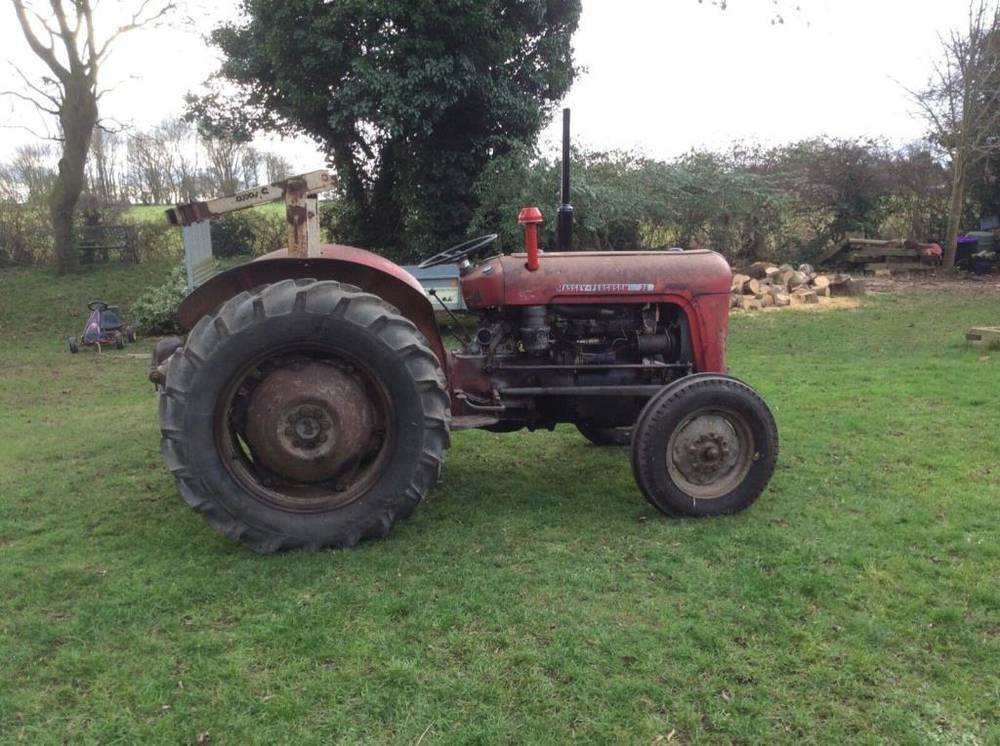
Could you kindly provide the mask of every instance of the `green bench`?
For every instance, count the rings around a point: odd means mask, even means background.
[[[111,254],[116,254],[122,263],[138,263],[139,258],[138,249],[138,232],[136,226],[130,225],[109,225],[107,226],[84,226],[79,230],[78,243],[82,263],[89,264],[100,262],[108,262]]]

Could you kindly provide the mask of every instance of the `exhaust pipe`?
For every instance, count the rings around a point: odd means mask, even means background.
[[[558,210],[557,227],[557,251],[571,251],[573,241],[573,223],[574,211],[571,203],[570,180],[570,109],[566,107],[563,111],[562,173],[561,178],[561,205]]]

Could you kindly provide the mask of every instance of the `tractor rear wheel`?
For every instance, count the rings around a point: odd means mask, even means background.
[[[636,424],[632,442],[632,463],[635,479],[648,501],[664,513],[697,516],[706,516],[737,512],[750,506],[767,486],[776,464],[778,449],[778,433],[772,414],[760,396],[743,382],[721,374],[700,374],[683,378],[667,387],[648,402]]]
[[[397,521],[408,516],[436,482],[449,440],[449,401],[439,361],[415,326],[378,297],[333,281],[287,280],[238,295],[198,322],[187,338],[185,347],[171,358],[160,405],[163,456],[185,500],[219,532],[262,553],[292,548],[351,547],[366,538],[384,537]]]
[[[593,444],[597,446],[626,446],[631,443],[632,427],[598,427],[586,424],[578,424],[576,426],[579,432],[588,440]]]

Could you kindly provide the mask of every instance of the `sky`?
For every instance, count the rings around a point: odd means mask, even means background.
[[[837,137],[876,136],[898,144],[918,139],[925,129],[904,89],[923,86],[940,47],[937,34],[962,26],[968,14],[966,0],[730,0],[725,11],[705,0],[584,0],[580,27],[574,39],[577,63],[585,69],[563,102],[573,110],[574,142],[590,149],[636,149],[652,157],[668,159],[696,147],[724,148],[735,141],[775,144],[820,135]],[[105,85],[115,87],[102,99],[103,116],[141,130],[182,112],[185,92],[196,91],[218,66],[219,57],[204,37],[216,23],[237,14],[237,0],[180,0],[181,10],[170,24],[124,36],[103,71]],[[9,64],[16,64],[37,80],[44,69],[26,46],[9,4],[0,5],[0,90],[23,90]],[[36,139],[21,126],[44,132],[47,124],[28,106],[7,95],[0,98],[0,160],[7,159],[17,146]],[[262,138],[257,145],[282,153],[302,172],[323,166],[323,158],[309,141]],[[97,31],[114,29],[131,15],[138,1],[100,0]],[[557,151],[560,127],[557,117],[540,137],[545,151]],[[785,23],[772,23],[778,13]]]

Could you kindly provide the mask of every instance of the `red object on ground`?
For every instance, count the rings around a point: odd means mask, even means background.
[[[527,256],[526,268],[530,271],[536,271],[540,265],[539,260],[538,237],[537,233],[538,225],[544,221],[541,211],[536,207],[526,207],[519,212],[518,222],[525,227],[525,252]]]

